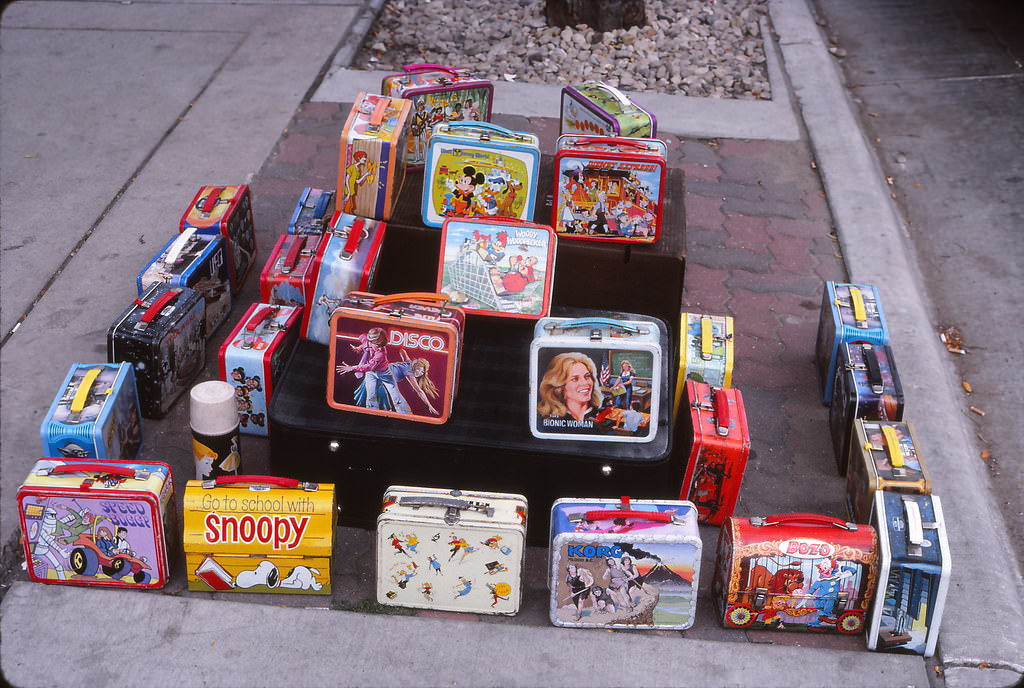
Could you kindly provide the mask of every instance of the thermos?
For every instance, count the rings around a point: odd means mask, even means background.
[[[190,391],[190,423],[197,480],[209,480],[225,475],[241,473],[240,441],[240,424],[233,386],[225,381],[212,380],[196,384]]]

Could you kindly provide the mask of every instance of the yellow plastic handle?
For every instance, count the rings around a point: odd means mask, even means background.
[[[891,426],[882,426],[882,432],[886,449],[889,456],[890,462],[893,467],[904,467],[905,464],[898,436],[896,430]]]
[[[377,297],[374,302],[375,305],[383,304],[398,301],[434,301],[446,303],[450,300],[449,296],[443,293],[425,292],[406,292]]]
[[[713,322],[710,317],[702,316],[700,324],[700,332],[701,350],[702,358],[708,359],[712,353],[713,345]]]
[[[80,384],[72,401],[70,411],[76,413],[80,413],[84,408],[91,389],[95,381],[101,372],[101,368],[93,368],[86,372]]]
[[[863,322],[867,320],[866,312],[863,295],[860,289],[855,287],[850,287],[850,298],[854,313],[855,320],[859,322]]]

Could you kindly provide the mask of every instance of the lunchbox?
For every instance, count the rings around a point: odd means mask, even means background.
[[[245,184],[229,186],[204,186],[199,189],[188,209],[181,218],[179,225],[180,233],[194,227],[199,234],[222,235],[226,244],[228,267],[232,295],[239,292],[254,263],[257,253],[257,248],[250,190]]]
[[[446,304],[444,296],[430,293],[406,293],[391,295],[351,292],[331,317],[330,327],[329,364],[327,372],[327,404],[333,408],[443,425],[449,418],[457,389],[462,350],[465,315],[460,309]]]
[[[550,620],[556,626],[590,628],[684,630],[692,626],[695,619],[702,551],[695,506],[689,501],[632,500],[624,496],[618,500],[570,498],[555,500],[551,512],[551,534],[549,558]]]
[[[656,117],[649,111],[633,101],[616,88],[602,81],[588,80],[578,85],[564,87],[561,96],[560,134],[579,133],[583,134],[630,137],[657,137]]]
[[[391,486],[385,492],[382,511],[376,523],[377,602],[383,605],[496,615],[514,615],[519,611],[522,593],[522,571],[525,555],[525,535],[527,519],[527,501],[521,494],[399,486]]]
[[[832,389],[839,357],[840,344],[858,341],[881,345],[889,345],[889,331],[878,292],[875,286],[826,281],[823,293],[815,353],[823,404],[829,404],[832,398]]]
[[[727,628],[758,630],[782,630],[855,634],[862,633],[878,582],[878,543],[875,529],[869,525],[849,523],[826,515],[806,513],[786,513],[766,517],[730,518],[723,524],[719,538],[715,576],[712,588],[722,624]]]
[[[584,316],[576,318],[544,317],[536,323],[530,351],[530,431],[537,438],[584,440],[612,442],[652,442],[658,431],[659,408],[667,402],[668,389],[662,377],[662,340],[668,328],[658,319],[632,320]]]
[[[335,191],[309,187],[305,187],[297,203],[289,222],[287,233],[302,235],[319,235],[325,231],[327,222],[333,214],[333,203],[335,196]]]
[[[279,373],[299,336],[299,325],[301,321],[301,307],[256,303],[251,305],[219,349],[219,377],[234,386],[241,433],[267,437],[267,409]]]
[[[490,122],[493,98],[493,85],[488,79],[475,75],[472,70],[464,68],[452,68],[430,63],[418,63],[404,66],[402,73],[385,76],[381,86],[381,94],[408,99],[413,103],[409,143],[406,160],[410,169],[424,167],[433,125],[442,122],[467,120]]]
[[[341,205],[340,210],[346,214],[381,220],[389,220],[404,182],[406,169],[406,152],[411,121],[412,104],[410,100],[360,92],[357,97],[341,134],[337,189]]]
[[[281,234],[260,274],[260,298],[264,303],[291,306],[300,306],[305,305],[306,294],[312,290],[312,286],[318,276],[320,265],[319,245],[326,241],[323,234],[302,234]]]
[[[76,363],[71,366],[41,425],[40,431],[44,456],[78,459],[90,458],[128,460],[135,458],[142,444],[140,409],[133,366],[128,363],[113,364],[107,363],[86,364]]]
[[[846,498],[849,515],[858,522],[870,522],[874,501],[874,493],[879,490],[907,493],[927,494],[931,493],[931,481],[928,470],[921,455],[912,423],[907,422],[855,419],[853,423],[852,439],[847,464]]]
[[[687,379],[717,387],[732,387],[735,349],[734,330],[734,322],[732,316],[724,316],[685,312],[680,315],[680,351],[674,412],[677,413],[685,391]]]
[[[491,123],[474,121],[451,121],[433,125],[423,181],[422,200],[422,221],[429,227],[440,227],[447,217],[505,217],[531,221],[534,215],[540,164],[539,137],[533,133],[510,130]]]
[[[667,147],[663,141],[650,138],[631,138],[565,134],[557,140],[554,166],[555,182],[553,193],[552,224],[559,235],[567,238],[625,243],[650,244],[658,239],[662,231],[662,215],[667,165]]]
[[[30,579],[37,582],[124,588],[162,588],[170,577],[169,555],[176,543],[177,527],[171,470],[166,463],[142,461],[122,462],[114,461],[86,462],[42,457],[37,461],[16,494],[21,530],[21,538]]]
[[[334,485],[259,475],[231,475],[205,481],[189,480],[184,495],[184,528],[183,543],[189,590],[209,592],[276,593],[331,595],[332,590],[332,572],[337,511]]]
[[[450,218],[444,222],[442,229],[441,250],[437,275],[437,291],[448,295],[452,303],[464,309],[467,313],[504,317],[535,319],[549,314],[555,265],[557,238],[550,226],[508,218],[485,219],[471,218]]]

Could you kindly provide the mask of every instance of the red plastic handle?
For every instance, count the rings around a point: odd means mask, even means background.
[[[646,143],[633,139],[622,137],[612,137],[606,136],[604,137],[588,137],[576,139],[571,144],[576,145],[612,144],[646,150],[650,148]]]
[[[215,486],[238,484],[267,484],[290,488],[296,488],[302,484],[299,480],[274,476],[258,475],[229,475],[225,476],[220,476],[215,479]]]
[[[140,322],[150,323],[160,312],[166,305],[179,296],[181,290],[176,290],[172,289],[164,293],[152,303],[140,317]],[[142,300],[136,300],[136,305],[146,305]]]
[[[246,325],[245,329],[249,332],[253,332],[266,320],[275,316],[280,309],[276,306],[265,306],[256,312],[255,314]]]
[[[458,75],[458,71],[452,68],[433,63],[416,63],[403,66],[403,70],[408,73],[428,71],[442,71],[452,75]]]
[[[719,435],[725,436],[729,434],[729,429],[731,424],[730,407],[728,400],[728,396],[725,390],[721,388],[715,388],[713,391],[713,403],[716,422],[716,428]]]
[[[342,251],[342,255],[351,255],[357,250],[361,239],[365,224],[363,219],[356,218],[349,230],[346,242]]]
[[[134,477],[137,472],[133,469],[121,466],[115,466],[102,464],[82,463],[66,464],[59,465],[50,470],[50,474],[61,474],[79,472],[90,472],[105,473],[127,477]]]
[[[629,518],[639,520],[646,520],[656,522],[671,522],[673,518],[673,514],[669,512],[637,511],[633,510],[598,510],[585,512],[584,516],[585,520],[599,520],[625,518]]]
[[[297,264],[300,256],[305,247],[306,241],[306,236],[298,236],[292,242],[284,261],[283,268],[289,271],[293,269]]]
[[[806,512],[791,512],[776,514],[762,518],[762,525],[767,526],[790,524],[825,525],[829,525],[840,528],[845,530],[849,530],[849,523],[841,519],[825,515]]]
[[[209,193],[200,208],[200,211],[204,213],[210,213],[214,208],[219,200],[220,194],[224,191],[224,187],[214,187]]]

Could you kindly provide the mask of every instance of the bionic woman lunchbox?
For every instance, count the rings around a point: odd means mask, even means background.
[[[435,125],[432,131],[423,182],[422,203],[422,220],[429,227],[440,227],[446,218],[497,216],[532,221],[536,199],[540,160],[539,137],[534,133],[510,130],[491,123],[471,121],[454,121]]]
[[[551,539],[549,565],[550,619],[555,626],[600,628],[682,630],[692,627],[695,618],[702,551],[695,506],[687,501],[632,500],[623,497],[619,500],[557,499],[551,509]]]
[[[170,575],[168,554],[176,542],[177,528],[171,470],[166,463],[140,461],[125,462],[105,461],[92,463],[43,457],[37,461],[16,495],[28,574],[32,580],[47,583],[132,588],[162,588]]]
[[[309,187],[305,187],[290,218],[287,234],[310,235],[319,235],[325,231],[327,222],[333,214],[333,203],[336,191]]]
[[[652,113],[634,102],[619,90],[602,81],[590,80],[579,85],[564,87],[562,91],[560,133],[579,133],[583,134],[630,137],[657,137],[657,121]]]
[[[726,628],[831,632],[854,634],[862,631],[878,582],[878,545],[875,529],[869,525],[855,524],[824,515],[805,513],[788,513],[765,517],[729,518],[721,528],[713,590],[722,623]]]
[[[522,571],[524,560],[528,501],[521,495],[504,493],[393,486],[385,491],[382,513],[376,519],[377,602],[383,605],[487,614],[513,615],[519,611],[522,592]]]
[[[226,243],[231,290],[234,295],[239,292],[256,258],[257,249],[250,191],[248,185],[229,186],[203,186],[196,194],[189,208],[180,220],[179,231],[183,232],[193,227],[201,234],[218,234],[223,236]]]
[[[231,475],[205,481],[189,480],[184,495],[184,530],[183,543],[189,590],[210,592],[330,594],[337,510],[334,485],[258,475]]]
[[[449,417],[457,390],[465,317],[461,310],[446,304],[443,295],[424,293],[405,293],[386,296],[352,291],[332,316],[330,325],[329,364],[327,375],[327,404],[334,408],[436,424],[445,423]]]
[[[618,442],[651,442],[657,434],[659,407],[667,402],[667,388],[662,377],[662,342],[668,327],[656,319],[642,320],[619,320],[614,318],[585,316],[576,318],[544,317],[536,323],[530,353],[530,430],[535,437],[547,439],[564,439]]]
[[[75,363],[71,367],[40,428],[43,455],[73,459],[94,458],[124,460],[134,459],[140,449],[142,440],[140,410],[133,366],[128,363],[101,363],[93,364]]]
[[[912,423],[907,422],[855,419],[853,425],[850,453],[847,463],[847,481],[846,498],[850,517],[859,522],[870,522],[874,501],[874,493],[879,490],[907,493],[929,494],[931,490],[931,480],[917,441]]]
[[[678,412],[685,391],[686,381],[691,380],[716,387],[727,388],[732,387],[735,345],[734,336],[734,324],[732,316],[720,316],[685,312],[680,315],[680,349],[679,368],[675,393],[674,412]]]
[[[823,403],[827,405],[831,400],[836,367],[838,363],[840,345],[847,342],[862,341],[880,345],[889,345],[889,331],[877,289],[873,286],[826,281],[823,293],[816,344],[816,360]]]

